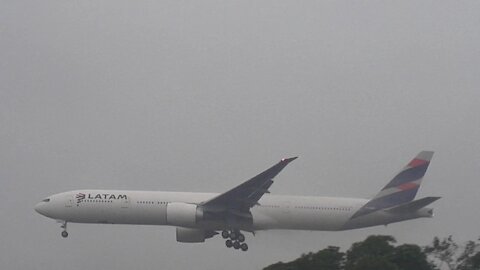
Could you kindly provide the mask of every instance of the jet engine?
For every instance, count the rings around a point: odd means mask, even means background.
[[[202,229],[193,229],[180,227],[176,227],[176,238],[177,242],[190,243],[195,243],[204,242],[206,238],[210,238],[219,233],[212,231],[206,231]]]
[[[203,210],[195,204],[183,203],[179,202],[167,203],[166,218],[167,224],[170,225],[185,227],[195,227],[203,218]],[[178,228],[177,230],[177,237],[178,235]]]

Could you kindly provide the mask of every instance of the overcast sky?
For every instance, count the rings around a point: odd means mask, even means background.
[[[216,1],[104,0],[0,0],[0,198],[0,269],[258,269],[280,260],[290,260],[305,252],[318,250],[331,245],[347,247],[371,234],[392,234],[400,242],[427,244],[436,236],[454,235],[459,241],[472,240],[479,236],[480,116],[480,1]],[[434,204],[436,217],[347,232],[260,232],[254,237],[247,235],[250,251],[241,253],[227,249],[218,237],[201,244],[176,243],[174,227],[69,224],[69,239],[61,239],[59,224],[34,212],[33,206],[47,195],[74,189],[90,188],[222,192],[246,180],[285,157],[300,156],[279,175],[271,188],[272,194],[321,195],[368,198],[382,188],[400,168],[421,150],[432,150],[436,152],[418,196],[443,196]]]

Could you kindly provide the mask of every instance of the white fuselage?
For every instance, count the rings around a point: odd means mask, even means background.
[[[199,204],[214,197],[219,194],[210,193],[172,192],[148,191],[94,190],[78,190],[53,195],[36,206],[36,211],[48,217],[58,220],[77,223],[131,224],[146,225],[170,225],[167,214],[167,208],[170,203],[178,203]],[[377,225],[382,225],[409,219],[429,216],[424,213],[414,213],[400,216],[381,211],[359,218],[351,220],[352,215],[369,200],[363,199],[327,197],[287,196],[265,194],[256,206],[251,208],[253,223],[242,229],[250,231],[277,229],[300,230],[314,230],[333,231],[358,228]],[[221,230],[223,226],[199,223],[195,228],[201,228],[213,230]]]

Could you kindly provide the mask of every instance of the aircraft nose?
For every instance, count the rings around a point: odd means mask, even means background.
[[[51,218],[57,219],[59,214],[57,210],[56,203],[54,197],[56,196],[52,196],[44,199],[38,203],[34,206],[34,210],[38,213],[46,217]]]
[[[45,203],[43,202],[39,202],[41,203],[37,203],[34,208],[36,212],[42,215],[45,215],[46,211],[45,207]]]

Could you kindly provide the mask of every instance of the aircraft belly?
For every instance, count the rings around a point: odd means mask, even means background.
[[[163,205],[156,207],[134,207],[127,209],[124,214],[120,216],[119,223],[128,224],[132,224],[155,225],[166,225],[166,207]]]
[[[287,212],[276,209],[264,211],[252,211],[253,217],[253,224],[254,230],[282,229],[293,230],[310,230],[333,231],[340,230],[350,216],[350,213],[337,213],[333,211],[329,212],[322,212],[311,210],[294,209]]]

